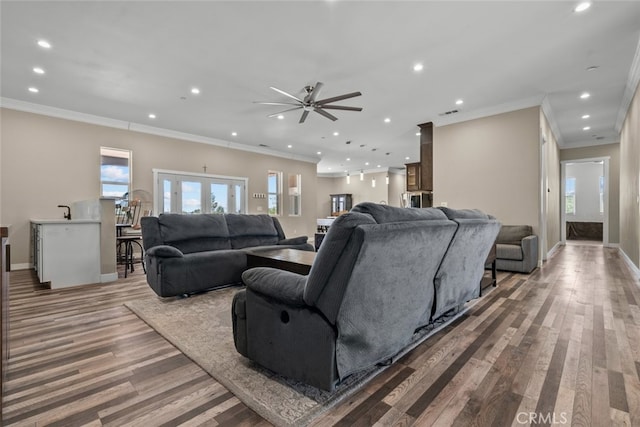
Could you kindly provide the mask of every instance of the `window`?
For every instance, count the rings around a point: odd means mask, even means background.
[[[271,215],[280,215],[282,211],[281,209],[282,179],[282,172],[270,171],[268,173],[268,213]]]
[[[100,147],[100,188],[100,196],[105,197],[122,198],[130,191],[131,185],[131,162],[132,152],[128,150]]]
[[[576,200],[575,195],[576,177],[570,177],[566,178],[565,187],[565,213],[567,214],[574,215],[576,212]]]
[[[599,208],[600,213],[604,213],[604,176],[600,176],[599,181]]]
[[[156,208],[159,213],[166,212],[186,214],[215,213],[246,213],[246,192],[247,178],[228,177],[203,174],[190,174],[186,172],[160,171],[154,169],[154,179],[157,186],[155,191],[156,197]]]
[[[289,216],[301,216],[301,174],[289,174],[288,179],[289,208]]]

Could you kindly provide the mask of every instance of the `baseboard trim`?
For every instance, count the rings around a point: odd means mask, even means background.
[[[548,259],[550,258],[559,250],[560,246],[564,246],[562,242],[557,242],[547,253],[546,259]],[[540,262],[539,260],[539,264],[542,264],[541,260]]]
[[[618,250],[620,254],[627,264],[632,273],[636,278],[640,279],[640,270],[620,247],[618,247]]]
[[[18,263],[16,264],[11,264],[11,267],[10,267],[12,271],[22,270],[33,269],[33,266],[29,263]]]
[[[113,273],[101,274],[101,283],[105,283],[114,282],[118,280],[118,273],[116,272]]]

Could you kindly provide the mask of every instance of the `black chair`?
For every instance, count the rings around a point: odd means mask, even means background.
[[[142,238],[140,230],[139,219],[141,214],[140,205],[140,201],[123,199],[116,204],[116,220],[117,262],[125,265],[125,269],[124,273],[126,278],[129,272],[133,272],[135,260],[134,257],[135,249],[134,245],[138,246],[140,253],[140,262],[146,275],[146,268],[144,264],[144,250],[142,244]]]

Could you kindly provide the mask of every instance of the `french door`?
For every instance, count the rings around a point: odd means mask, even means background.
[[[246,213],[247,200],[246,191],[248,178],[232,177],[202,174],[192,174],[181,172],[154,170],[154,194],[155,212],[164,213],[198,214],[203,213]]]

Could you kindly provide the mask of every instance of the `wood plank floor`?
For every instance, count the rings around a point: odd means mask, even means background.
[[[499,273],[499,287],[482,297],[468,313],[405,356],[358,392],[317,421],[316,426],[412,426],[521,426],[525,425],[640,426],[640,286],[615,249],[575,244],[562,247],[542,268],[529,275]],[[2,425],[39,426],[159,426],[270,425],[122,305],[124,301],[152,295],[140,270],[114,284],[94,285],[62,290],[48,290],[37,284],[32,271],[11,272],[11,354]]]

